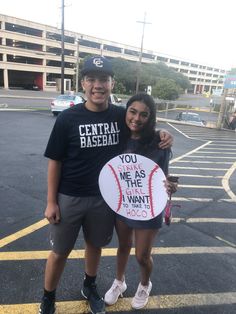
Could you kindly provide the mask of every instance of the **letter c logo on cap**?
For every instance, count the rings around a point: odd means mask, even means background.
[[[103,60],[100,59],[102,58],[94,58],[93,62],[96,67],[103,67]]]

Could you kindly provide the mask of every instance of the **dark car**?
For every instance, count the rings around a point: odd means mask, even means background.
[[[204,126],[204,122],[203,121],[198,113],[188,112],[181,112],[176,116],[176,120],[187,123],[195,125]]]
[[[25,84],[23,87],[24,89],[38,91],[40,90],[39,86],[35,84]]]

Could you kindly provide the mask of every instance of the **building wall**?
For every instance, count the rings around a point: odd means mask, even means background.
[[[0,14],[0,86],[7,88],[12,87],[15,85],[34,83],[39,85],[42,90],[51,90],[55,89],[55,81],[60,78],[61,70],[61,35],[59,30],[54,27]],[[69,31],[65,31],[64,44],[65,66],[64,70],[65,78],[73,80],[74,77],[78,50],[80,59],[87,54],[103,55],[107,57],[114,58],[120,57],[132,61],[137,62],[139,59],[140,48],[126,45],[82,34]],[[188,77],[192,85],[192,90],[189,92],[200,93],[214,89],[223,88],[223,80],[226,73],[226,69],[221,69],[206,65],[199,64],[186,60],[143,49],[142,63],[156,63],[162,61],[168,66],[183,74]],[[24,81],[19,83],[19,77],[22,77],[22,72],[24,72]]]

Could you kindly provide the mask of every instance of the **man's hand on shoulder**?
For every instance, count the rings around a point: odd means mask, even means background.
[[[171,148],[171,147],[173,144],[173,137],[171,133],[166,130],[162,129],[159,132],[160,137],[161,141],[159,144],[159,147],[162,149]]]

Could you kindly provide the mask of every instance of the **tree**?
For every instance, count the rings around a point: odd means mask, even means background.
[[[155,91],[156,84],[159,89],[158,85],[161,79],[166,79],[165,92],[169,95],[170,99],[176,99],[183,90],[188,89],[191,85],[187,77],[171,68],[162,62],[154,63],[154,62],[149,64],[143,63],[141,64],[140,75],[140,80],[139,87],[140,91],[145,91],[148,85],[152,86]],[[136,84],[137,76],[137,62],[131,61],[126,60],[122,58],[110,58],[113,68],[115,75],[115,79],[116,83],[114,89],[114,93],[125,94],[129,95],[135,93]],[[166,92],[169,85],[170,90],[168,93]],[[81,67],[83,62],[81,62],[79,67]],[[176,96],[176,92],[179,94]]]
[[[160,78],[154,87],[153,86],[152,93],[154,97],[158,97],[159,99],[168,100],[174,100],[178,98],[180,92],[180,88],[176,83],[174,80],[166,78],[161,78],[161,80]]]
[[[115,80],[116,82],[114,92],[116,88],[116,84],[118,86],[123,86],[124,88],[124,93],[129,94],[133,93],[135,89],[135,82],[136,84],[135,78],[136,74],[135,73],[135,64],[132,62],[119,58],[113,58],[115,59],[111,59],[112,64],[114,73],[115,73]]]

